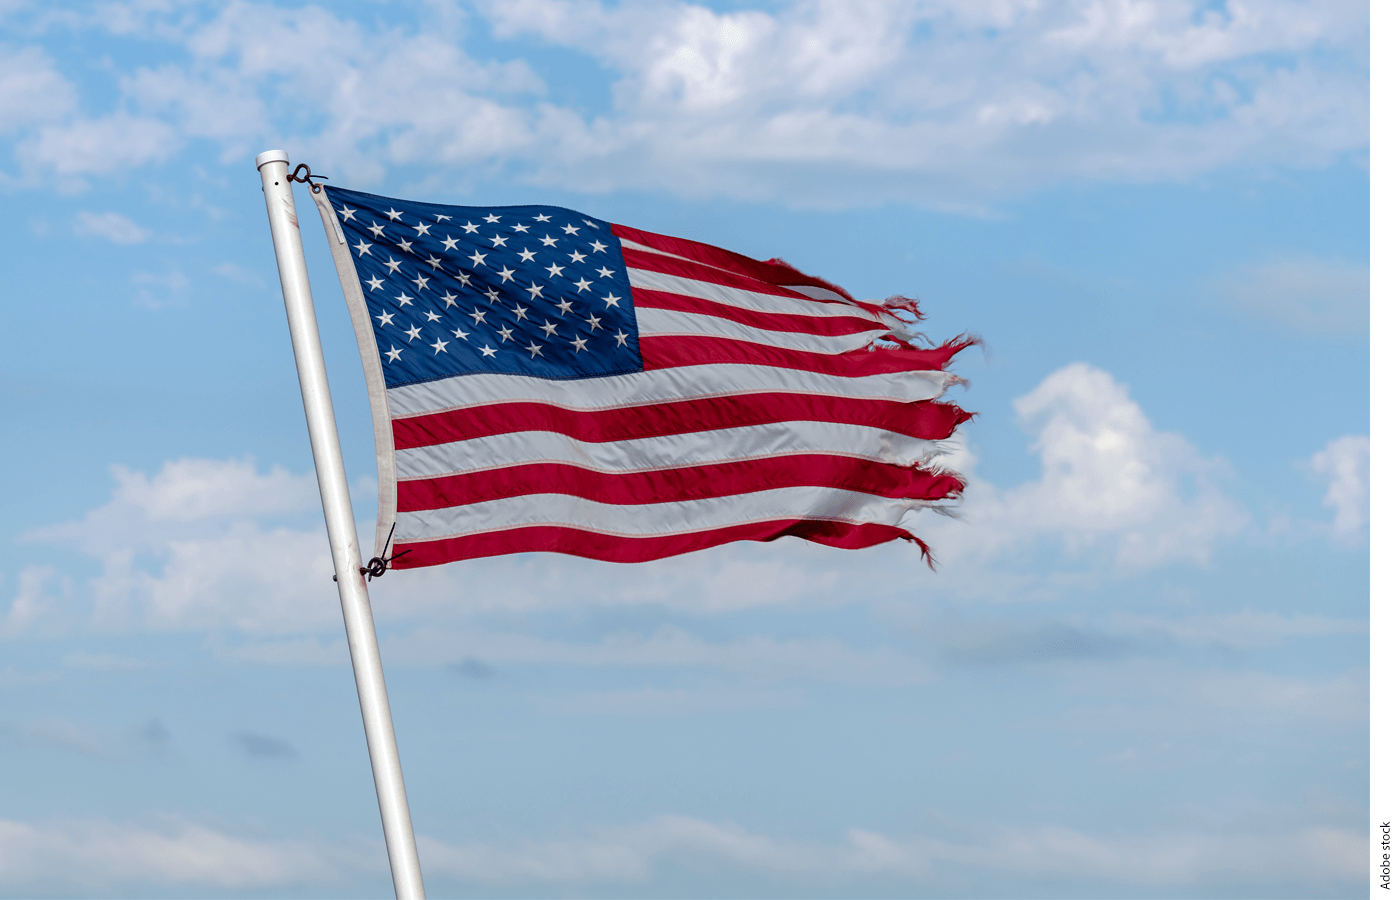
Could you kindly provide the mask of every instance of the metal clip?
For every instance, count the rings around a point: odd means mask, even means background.
[[[321,189],[320,185],[311,180],[316,178],[325,179],[327,176],[311,174],[309,166],[304,163],[299,163],[288,175],[289,181],[304,183],[308,184],[312,193],[319,193]]]

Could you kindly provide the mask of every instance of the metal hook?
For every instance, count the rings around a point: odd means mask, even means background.
[[[317,178],[325,179],[327,176],[311,174],[309,166],[305,163],[301,163],[296,165],[288,175],[289,181],[304,183],[308,184],[313,193],[319,193],[322,188],[311,180]]]
[[[372,558],[360,570],[361,575],[367,575],[369,580],[384,575],[393,560],[410,552],[412,548],[406,549],[386,558],[384,557],[392,543],[392,537],[397,522],[393,523],[386,539],[386,543],[380,555]]]

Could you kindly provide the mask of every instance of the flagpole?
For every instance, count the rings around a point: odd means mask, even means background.
[[[336,424],[288,170],[289,157],[284,150],[269,150],[255,157],[262,182],[334,566],[396,897],[400,900],[423,900],[425,895],[370,604]]]

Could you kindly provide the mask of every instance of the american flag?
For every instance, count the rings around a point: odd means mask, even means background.
[[[938,399],[957,378],[943,369],[969,339],[921,348],[907,326],[919,313],[913,301],[863,302],[776,259],[763,262],[701,243],[657,235],[552,206],[460,207],[398,200],[326,186],[316,194],[361,343],[376,421],[380,484],[380,542],[392,531],[393,567],[406,568],[522,551],[552,551],[611,561],[651,560],[739,540],[771,540],[787,534],[832,546],[857,549],[902,537],[929,549],[900,524],[908,512],[958,496],[964,481],[939,466],[942,442],[971,414]]]

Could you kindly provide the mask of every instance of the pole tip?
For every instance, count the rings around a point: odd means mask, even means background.
[[[258,169],[267,163],[277,161],[286,163],[289,162],[290,158],[286,151],[278,149],[266,151],[257,155],[255,162]]]

